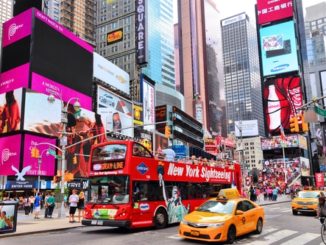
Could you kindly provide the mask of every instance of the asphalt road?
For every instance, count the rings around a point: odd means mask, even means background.
[[[97,227],[84,227],[57,232],[53,232],[21,236],[11,237],[0,239],[0,245],[31,245],[56,245],[60,244],[65,245],[99,245],[103,244],[118,245],[175,245],[190,245],[203,244],[202,242],[198,242],[180,239],[177,234],[178,226],[176,225],[164,229],[158,230],[152,229],[140,230],[127,233],[121,229]],[[320,222],[311,215],[303,215],[293,216],[290,207],[290,203],[284,203],[265,206],[266,220],[262,234],[256,235],[252,234],[239,238],[235,244],[272,245],[279,245],[283,244],[290,245],[317,245],[322,244],[319,232],[320,228]]]

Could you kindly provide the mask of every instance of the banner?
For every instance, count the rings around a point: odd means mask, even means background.
[[[317,189],[319,187],[324,187],[325,183],[324,182],[324,174],[322,173],[315,173],[315,180]]]

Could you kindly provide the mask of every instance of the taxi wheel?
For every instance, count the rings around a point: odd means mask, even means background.
[[[297,215],[298,213],[298,211],[294,210],[292,210],[293,215]]]
[[[166,227],[168,222],[167,219],[167,215],[165,210],[163,209],[159,209],[156,213],[154,218],[154,222],[155,228],[159,229],[164,228]]]
[[[236,239],[236,228],[232,225],[231,225],[228,231],[227,236],[227,244],[233,244]]]
[[[261,234],[261,233],[263,229],[263,222],[261,218],[259,218],[257,222],[256,227],[255,233],[257,234]]]

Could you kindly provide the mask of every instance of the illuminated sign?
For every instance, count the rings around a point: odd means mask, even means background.
[[[137,125],[143,125],[143,107],[138,105],[133,105],[134,124]]]
[[[123,40],[123,28],[120,28],[120,29],[107,33],[107,45],[113,44],[115,43]]]
[[[124,162],[122,161],[118,161],[120,162],[114,162],[102,163],[98,163],[93,165],[93,171],[99,171],[114,170],[123,169],[124,167]]]
[[[294,21],[289,21],[282,23],[266,27],[260,29],[260,38],[261,52],[263,72],[263,76],[268,76],[280,74],[299,70],[297,50],[294,25]]]
[[[147,63],[146,38],[147,40],[146,29],[146,6],[145,1],[147,0],[137,0],[136,3],[136,47],[137,51],[136,58],[137,64],[142,65]]]
[[[246,18],[246,14],[243,13],[243,14],[238,15],[234,17],[229,18],[224,20],[222,20],[222,26],[224,26],[238,22],[242,20],[245,20]]]
[[[257,6],[258,24],[262,24],[291,17],[293,16],[293,1],[291,0],[258,0],[257,2]]]

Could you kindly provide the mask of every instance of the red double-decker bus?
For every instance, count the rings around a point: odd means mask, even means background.
[[[240,167],[237,163],[227,167],[210,167],[210,166],[171,162],[157,159],[142,145],[134,141],[116,140],[92,146],[89,167],[89,184],[88,201],[85,207],[84,217],[82,221],[82,225],[91,225],[136,228],[154,226],[158,228],[162,228],[171,223],[180,222],[186,214],[202,203],[208,198],[218,193],[219,189],[230,187],[233,183],[240,191],[241,181]]]

